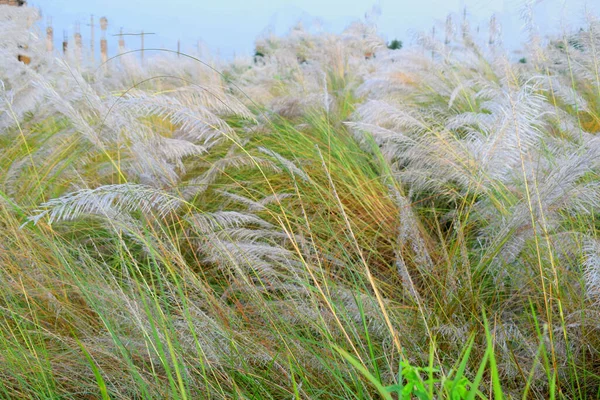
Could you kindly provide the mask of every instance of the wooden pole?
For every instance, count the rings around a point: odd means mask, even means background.
[[[181,45],[180,40],[178,40],[177,45],[177,56],[180,57],[181,49]]]

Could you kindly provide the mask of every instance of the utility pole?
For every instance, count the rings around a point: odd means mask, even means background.
[[[181,48],[181,44],[180,40],[178,40],[177,45],[177,55],[179,59],[181,52],[181,50],[180,52]]]

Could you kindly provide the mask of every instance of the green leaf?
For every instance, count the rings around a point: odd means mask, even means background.
[[[335,345],[332,346],[338,353],[358,370],[377,390],[382,397],[386,400],[393,400],[390,394],[382,384],[378,381],[376,377],[369,372],[359,361],[343,349]]]
[[[101,395],[103,400],[110,400],[110,395],[109,397],[106,384],[98,368],[93,359],[81,342],[76,338],[75,339],[77,343],[82,350],[91,367],[96,379]]]

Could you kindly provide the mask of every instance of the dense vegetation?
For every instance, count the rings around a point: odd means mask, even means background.
[[[465,23],[457,30],[449,17],[443,42],[423,35],[417,47],[390,50],[369,24],[354,24],[340,35],[312,35],[298,28],[285,37],[259,40],[256,57],[226,63],[161,53],[141,66],[133,52],[114,59],[101,67],[88,67],[74,54],[55,59],[26,27],[35,16],[33,9],[0,6],[0,398],[222,398],[291,399],[439,398],[594,398],[600,393],[600,230],[597,220],[600,195],[600,25],[594,21],[576,34],[566,34],[542,45],[532,30],[523,62],[509,60],[494,31],[481,47]],[[26,66],[16,58],[25,41],[32,63]]]

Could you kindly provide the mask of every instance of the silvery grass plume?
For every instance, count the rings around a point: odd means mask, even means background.
[[[586,293],[589,299],[595,304],[600,304],[600,244],[596,238],[589,238],[584,245],[584,266]]]
[[[484,89],[480,96],[488,99],[481,103],[483,114],[465,113],[450,117],[445,127],[433,124],[424,116],[406,106],[393,107],[389,104],[373,100],[358,108],[361,121],[350,125],[354,128],[369,132],[382,147],[382,151],[394,165],[401,182],[408,183],[413,190],[425,191],[432,190],[441,191],[457,183],[465,190],[489,193],[505,186],[517,193],[535,188],[535,192],[516,206],[507,204],[496,210],[483,200],[479,207],[488,227],[485,237],[498,239],[512,237],[503,246],[500,260],[510,263],[515,261],[526,242],[535,231],[531,219],[542,221],[539,228],[546,236],[558,227],[566,210],[577,209],[581,211],[594,209],[597,205],[596,184],[579,185],[579,180],[587,173],[597,168],[594,155],[597,151],[596,141],[588,141],[588,150],[574,148],[571,143],[545,138],[542,130],[554,115],[553,108],[546,103],[545,97],[535,93],[539,88],[525,84],[518,92],[512,93],[492,88]],[[552,147],[552,160],[538,150],[544,145]],[[504,228],[498,229],[497,225],[505,223]]]
[[[535,188],[528,199],[522,198],[514,205],[507,204],[508,213],[503,209],[494,210],[488,203],[480,209],[490,213],[483,217],[490,222],[483,234],[487,239],[506,240],[500,252],[501,259],[510,263],[516,259],[525,244],[526,240],[536,234],[548,236],[562,233],[560,227],[565,225],[568,220],[576,216],[593,215],[594,211],[600,204],[600,188],[596,182],[585,182],[584,177],[588,174],[598,170],[598,141],[594,140],[588,149],[578,149],[577,153],[569,155],[562,154],[550,162],[542,160],[537,160],[538,166],[537,170],[532,170],[527,179],[531,188]],[[518,191],[526,191],[525,187],[520,185]],[[532,221],[537,221],[537,231]]]
[[[315,34],[300,25],[295,26],[286,37],[268,37],[257,40],[256,46],[258,57],[242,66],[239,61],[231,67],[230,71],[237,85],[259,104],[267,105],[269,109],[283,116],[291,118],[297,117],[312,109],[330,110],[335,105],[329,91],[344,91],[353,88],[360,76],[367,73],[367,62],[364,57],[369,58],[385,47],[382,39],[376,35],[373,27],[358,22],[353,24],[341,34],[342,41],[334,35],[323,33]]]
[[[410,271],[408,267],[406,257],[412,255],[412,262],[416,265],[417,269],[420,273],[428,273],[432,272],[434,265],[429,253],[426,243],[420,231],[420,223],[417,218],[407,197],[401,194],[397,188],[393,187],[390,190],[399,210],[398,234],[396,239],[395,264],[398,273],[404,285],[414,300],[420,302],[420,297]]]
[[[295,163],[289,160],[277,153],[269,149],[263,147],[259,147],[258,150],[263,153],[272,157],[291,175],[295,178],[296,176],[300,178],[304,181],[308,183],[312,181],[306,172],[297,166],[296,167]]]
[[[182,202],[175,196],[150,187],[134,184],[119,184],[117,185],[107,185],[92,189],[83,189],[49,201],[42,204],[38,214],[30,217],[29,221],[35,224],[47,217],[49,223],[67,220],[73,220],[85,215],[111,216],[114,211],[129,213],[139,211],[145,214],[152,213],[161,218],[178,209]]]
[[[291,237],[277,227],[254,214],[246,212],[230,211],[218,211],[207,213],[196,213],[188,215],[186,219],[189,223],[189,235],[198,245],[198,251],[205,256],[204,261],[218,265],[222,268],[227,266],[237,270],[240,277],[246,276],[244,272],[238,268],[248,269],[256,273],[260,276],[285,276],[298,267],[296,257],[293,251],[286,249],[285,244]]]
[[[185,171],[183,159],[204,154],[208,151],[207,147],[199,143],[194,143],[184,138],[175,138],[164,136],[162,132],[153,129],[141,118],[149,116],[163,117],[164,107],[167,107],[169,99],[164,100],[165,106],[159,110],[160,99],[156,99],[150,109],[148,104],[113,96],[99,85],[92,86],[78,73],[62,62],[63,69],[60,73],[63,79],[53,78],[54,82],[43,80],[37,84],[44,92],[54,110],[65,116],[84,137],[90,141],[98,153],[111,154],[118,153],[120,159],[118,167],[145,184],[154,185],[171,185],[179,180],[179,175]],[[218,121],[223,127],[228,125],[207,111],[202,116],[206,119],[211,118]],[[175,123],[184,125],[186,121],[176,119]],[[144,94],[138,94],[143,98],[151,98]],[[180,111],[182,116],[186,111]]]
[[[42,42],[38,40],[37,32],[32,27],[40,17],[38,10],[30,7],[13,7],[6,5],[0,5],[0,50],[7,54],[11,54],[12,58],[16,59],[20,45],[22,50],[30,44],[41,46]]]
[[[216,192],[236,202],[247,206],[248,210],[253,212],[267,210],[267,206],[271,204],[275,203],[276,205],[281,204],[281,201],[288,198],[294,197],[295,195],[291,193],[277,193],[264,197],[259,200],[252,199],[248,197],[237,194],[232,193],[222,190],[216,190]]]
[[[514,93],[511,89],[489,85],[473,95],[474,102],[479,104],[480,111],[451,114],[432,107],[430,114],[423,114],[419,108],[405,104],[379,100],[369,100],[357,109],[357,129],[369,132],[382,147],[382,151],[392,163],[399,166],[398,173],[416,189],[423,190],[428,187],[442,188],[455,182],[466,188],[474,187],[476,191],[487,182],[514,179],[513,174],[521,163],[523,154],[529,154],[534,147],[539,145],[541,136],[540,127],[551,112],[543,97],[535,93],[537,87],[525,85]],[[448,94],[451,107],[456,92]]]
[[[52,73],[53,59],[46,51],[34,24],[40,18],[37,9],[26,7],[13,7],[5,5],[0,5],[0,58],[2,62],[0,74],[2,104],[0,104],[0,135],[8,128],[16,125],[21,122],[26,114],[35,110],[39,104],[41,97],[40,91],[31,84],[42,76]],[[29,57],[30,61],[28,65],[18,59],[19,55]]]
[[[143,116],[156,116],[168,120],[180,129],[179,133],[181,137],[203,145],[209,147],[227,140],[239,140],[237,133],[219,115],[233,115],[255,122],[254,116],[245,106],[232,96],[217,92],[218,88],[188,88],[180,90],[174,95],[151,95],[140,91],[129,93],[128,98],[122,102],[123,106],[133,109],[137,113]]]
[[[183,184],[182,194],[185,199],[192,199],[204,193],[220,178],[229,172],[237,170],[252,170],[256,168],[265,173],[277,173],[281,172],[281,168],[274,162],[268,159],[252,154],[245,150],[244,146],[248,143],[248,139],[244,139],[240,142],[235,142],[229,146],[225,154],[221,153],[215,161],[198,163],[199,165],[207,168],[196,176],[186,180]]]

